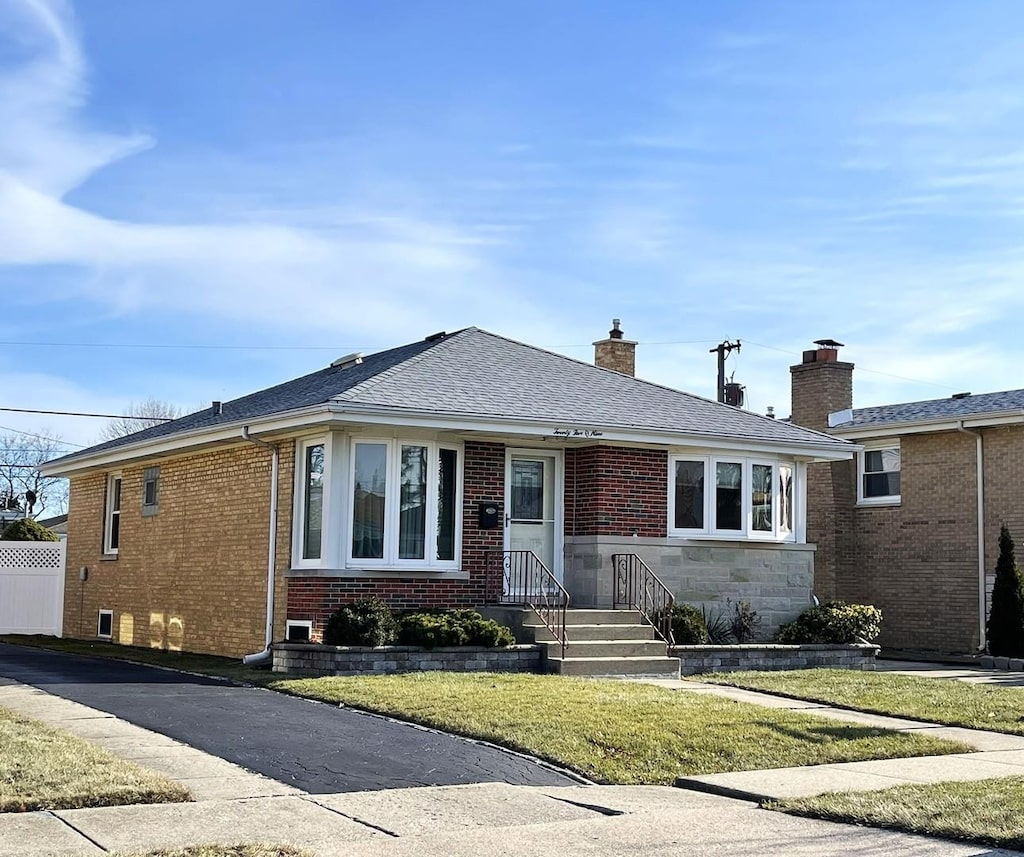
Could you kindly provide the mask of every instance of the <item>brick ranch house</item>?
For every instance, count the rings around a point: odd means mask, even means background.
[[[594,366],[470,327],[367,356],[350,355],[317,372],[50,462],[45,473],[70,477],[65,625],[67,636],[234,656],[257,652],[274,640],[319,637],[329,614],[345,601],[376,594],[398,608],[482,606],[501,588],[503,551],[531,552],[566,586],[574,607],[612,606],[612,554],[638,554],[683,600],[701,603],[746,598],[766,617],[765,632],[810,604],[815,550],[806,540],[806,469],[811,462],[850,460],[854,448],[844,440],[633,378],[635,342],[624,339],[617,321],[608,338],[597,342]]]
[[[809,465],[807,538],[817,544],[815,581],[817,595],[877,605],[884,614],[880,644],[889,648],[971,653],[985,646],[985,628],[1001,523],[1006,523],[1014,534],[1024,535],[1024,505],[1020,488],[1024,477],[1024,390],[972,395],[965,393],[943,399],[853,409],[853,364],[837,360],[839,343],[822,340],[818,349],[805,352],[802,363],[792,367],[792,422],[855,442],[860,448],[853,460]]]

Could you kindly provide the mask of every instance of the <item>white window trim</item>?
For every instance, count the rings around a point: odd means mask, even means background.
[[[290,641],[290,633],[293,628],[305,628],[308,632],[307,637],[307,641],[312,642],[312,634],[313,624],[312,620],[286,620],[285,640]]]
[[[332,491],[330,490],[332,470],[332,445],[330,435],[299,439],[296,446],[294,500],[294,528],[292,568],[319,568],[328,563],[328,538],[329,522],[333,521]],[[324,465],[321,519],[321,549],[319,558],[304,558],[306,488],[305,477],[306,460],[308,447],[324,445]]]
[[[799,543],[804,536],[802,494],[804,469],[797,466],[796,462],[769,458],[700,453],[673,452],[668,457],[668,536],[673,537],[782,543]],[[675,528],[675,466],[677,461],[698,461],[704,463],[704,528]],[[742,467],[742,530],[718,529],[715,513],[715,501],[718,463],[739,463]],[[753,530],[752,465],[766,465],[772,467],[773,500],[772,505],[772,531]],[[788,533],[780,534],[779,528],[782,497],[779,485],[779,465],[791,467],[793,477],[793,529]]]
[[[344,555],[347,567],[371,570],[420,570],[455,571],[460,568],[462,548],[464,447],[461,443],[419,439],[412,437],[352,437],[345,488],[347,500]],[[355,478],[356,447],[360,444],[387,445],[386,460],[387,474],[384,531],[385,537],[383,558],[361,558],[352,556],[352,534],[354,526],[354,509],[351,499]],[[394,499],[399,496],[402,445],[420,446],[428,448],[426,527],[425,559],[399,559],[398,554],[398,534],[400,510]],[[438,508],[438,484],[428,476],[435,473],[439,449],[449,449],[456,452],[455,541],[453,560],[436,560],[436,524]]]
[[[864,497],[865,457],[866,452],[888,449],[895,449],[900,450],[901,458],[900,462],[901,484],[902,490],[902,457],[901,444],[899,438],[891,438],[887,439],[867,441],[863,445],[863,450],[857,453],[857,506],[897,506],[901,504],[901,494],[875,497]]]
[[[97,638],[104,639],[112,639],[113,633],[113,611],[108,609],[99,609],[97,617]],[[103,616],[110,616],[110,634],[104,634],[100,633],[101,622]]]
[[[103,554],[107,556],[116,556],[119,552],[119,543],[122,535],[121,518],[123,513],[124,497],[124,485],[122,473],[119,471],[108,474],[104,507]],[[111,546],[114,510],[112,508],[113,492],[115,480],[120,482],[120,489],[119,506],[117,513],[119,522],[118,535],[118,546]]]

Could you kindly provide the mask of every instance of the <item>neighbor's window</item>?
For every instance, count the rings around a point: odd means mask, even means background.
[[[431,442],[384,440],[353,442],[350,496],[351,506],[351,559],[371,565],[418,566],[427,567],[455,565],[458,522],[458,450]]]
[[[794,512],[794,465],[786,463],[727,457],[677,455],[670,457],[669,488],[669,532],[674,535],[715,535],[724,537],[781,540],[795,539]],[[714,482],[709,487],[706,474],[713,474]]]
[[[159,510],[159,497],[160,469],[158,466],[146,468],[143,477],[143,498],[142,515],[145,517],[156,515]]]
[[[120,530],[121,498],[122,479],[121,474],[112,474],[108,477],[106,497],[104,531],[104,554],[115,555],[119,552]]]
[[[864,503],[897,502],[900,498],[900,489],[901,451],[899,445],[890,445],[883,447],[865,449],[859,456],[860,469],[859,500]]]

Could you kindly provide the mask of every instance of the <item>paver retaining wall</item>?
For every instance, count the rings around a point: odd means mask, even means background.
[[[504,648],[462,647],[427,649],[407,646],[365,647],[351,647],[296,643],[280,643],[273,646],[273,671],[298,676],[344,675],[363,674],[387,674],[435,670],[466,672],[480,671],[497,672],[540,672],[543,661],[543,647],[538,645],[517,645]]]
[[[878,646],[862,644],[840,645],[810,644],[806,645],[755,644],[717,646],[712,645],[680,646],[674,648],[671,654],[680,658],[680,671],[683,676],[711,672],[728,672],[744,670],[784,670],[823,667],[863,670],[874,670]]]

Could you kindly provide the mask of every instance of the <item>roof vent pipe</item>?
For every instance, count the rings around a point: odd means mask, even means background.
[[[212,410],[213,416],[222,416],[222,402],[218,400],[214,400],[212,403]]]

